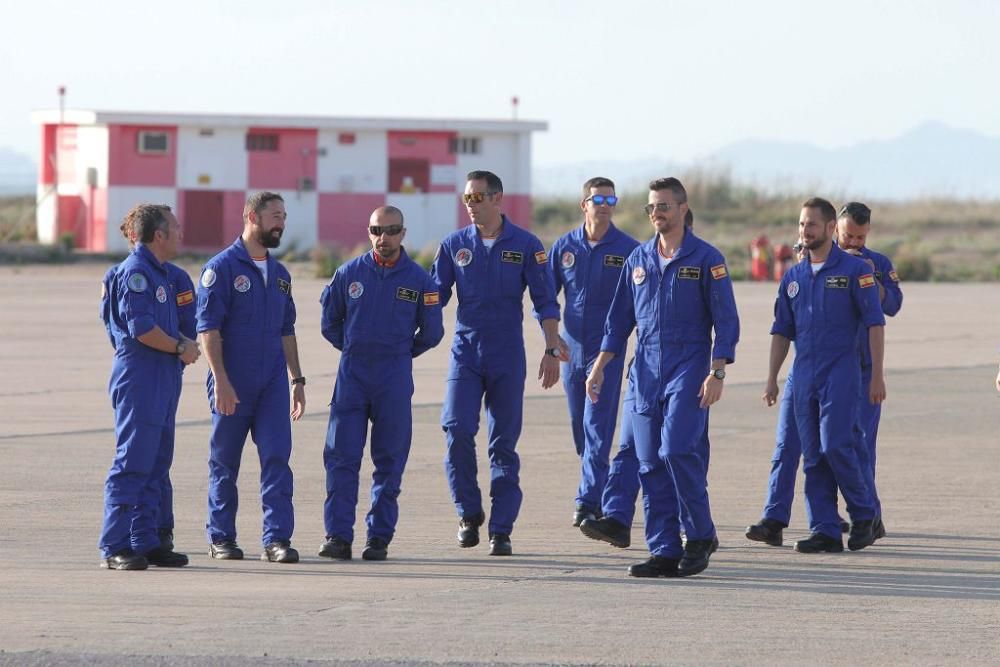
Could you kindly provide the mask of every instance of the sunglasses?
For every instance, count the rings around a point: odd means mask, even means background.
[[[400,234],[403,230],[403,224],[395,224],[386,226],[370,225],[368,229],[371,236],[380,236],[383,234],[390,236],[395,236]]]
[[[462,195],[462,199],[465,204],[473,203],[478,204],[483,202],[487,197],[491,197],[497,193],[488,191],[486,192],[476,192],[464,194]]]
[[[605,204],[610,207],[614,207],[618,202],[618,197],[614,195],[606,195],[594,194],[583,201],[592,201],[595,206],[599,206]]]
[[[643,207],[647,215],[652,214],[654,210],[658,212],[665,212],[678,205],[678,204],[660,202],[655,204],[648,204]]]

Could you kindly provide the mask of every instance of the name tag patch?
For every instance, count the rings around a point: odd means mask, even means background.
[[[701,274],[701,267],[695,267],[685,266],[678,269],[678,278],[685,279],[700,280]]]
[[[423,294],[423,301],[425,306],[439,305],[439,292],[428,292]]]
[[[501,258],[501,262],[512,263],[523,263],[523,254],[519,252],[513,251],[502,251]]]
[[[621,268],[624,267],[625,257],[621,256],[613,255],[606,255],[604,258],[604,266],[607,267]]]
[[[396,299],[407,301],[412,303],[416,303],[418,299],[419,291],[403,287],[398,287],[396,294]]]
[[[849,285],[849,280],[847,276],[828,276],[825,280],[825,287],[830,288],[847,289]]]
[[[194,299],[192,290],[186,290],[188,291],[181,292],[176,295],[176,301],[178,306],[185,306],[191,304]]]
[[[280,291],[286,295],[290,295],[291,291],[291,287],[290,282],[279,278],[277,282]]]

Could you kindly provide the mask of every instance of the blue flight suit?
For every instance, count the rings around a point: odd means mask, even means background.
[[[513,224],[504,215],[502,229],[492,248],[486,248],[474,224],[450,234],[441,243],[431,271],[439,288],[442,307],[450,301],[454,286],[458,299],[457,315],[441,423],[446,435],[445,471],[458,516],[471,519],[483,511],[481,494],[477,481],[475,442],[484,395],[488,426],[492,505],[488,533],[510,535],[521,504],[522,494],[519,484],[519,458],[515,450],[522,424],[526,363],[523,336],[523,293],[527,287],[537,320],[559,319],[559,308],[546,267],[548,258],[538,238]]]
[[[398,517],[398,494],[412,439],[413,358],[440,343],[444,333],[437,286],[428,273],[402,250],[393,266],[385,266],[369,252],[341,266],[321,295],[323,336],[342,352],[333,396],[324,453],[327,495],[324,507],[325,535],[352,542],[359,484],[359,473],[369,421],[372,425],[371,455],[374,465],[371,506],[366,519],[368,538],[376,537],[391,542]]]
[[[763,517],[777,521],[788,526],[794,494],[794,485],[802,449],[798,435],[793,404],[792,374],[789,373],[779,406],[778,424],[776,432],[776,445],[773,456]],[[873,405],[868,398],[868,389],[871,377],[871,362],[867,328],[860,328],[858,335],[858,342],[861,358],[862,380],[859,401],[858,426],[863,434],[863,446],[858,450],[862,465],[867,470],[866,481],[872,492],[877,514],[881,517],[881,507],[875,484],[875,445],[882,404]],[[885,296],[881,303],[882,313],[893,317],[901,309],[902,297],[898,277],[888,257],[863,247],[861,258],[871,258],[875,265],[875,279],[885,287]]]
[[[608,317],[602,349],[622,355],[628,338],[634,328],[638,328],[635,364],[633,370],[636,396],[632,421],[642,484],[646,497],[646,539],[652,555],[678,559],[682,554],[679,519],[684,514],[688,540],[707,540],[715,537],[707,490],[708,443],[706,436],[708,408],[701,408],[698,394],[710,371],[712,358],[733,362],[739,335],[739,320],[731,283],[722,253],[687,230],[680,246],[662,273],[659,266],[658,235],[636,249],[628,259]]]
[[[875,519],[876,512],[867,478],[868,472],[859,456],[862,435],[858,426],[858,407],[862,392],[857,340],[860,331],[886,323],[879,302],[877,285],[869,265],[833,245],[825,263],[813,276],[809,257],[792,267],[782,279],[775,306],[775,320],[770,331],[795,342],[795,353],[793,368],[792,407],[802,448],[807,513],[811,531],[839,540],[841,534],[836,506],[839,486],[852,521]]]
[[[156,522],[162,484],[172,462],[175,416],[180,388],[182,363],[176,355],[151,348],[137,339],[157,326],[170,336],[177,337],[179,333],[175,289],[167,270],[143,244],[138,244],[112,275],[107,291],[109,331],[115,351],[109,388],[115,419],[117,450],[105,484],[105,515],[99,545],[105,558],[127,548],[142,556],[160,545]]]
[[[267,283],[238,237],[233,244],[210,260],[203,269],[197,295],[198,333],[217,329],[221,334],[224,366],[239,401],[233,415],[221,415],[215,412],[214,377],[209,369],[206,387],[213,421],[210,444],[207,537],[213,543],[236,540],[237,482],[242,453],[248,431],[257,445],[261,468],[260,491],[263,508],[262,544],[290,540],[294,528],[292,472],[288,463],[291,451],[290,394],[282,337],[293,335],[296,316],[289,271],[269,253],[267,257]]]
[[[581,226],[559,238],[549,251],[549,264],[556,295],[565,291],[565,305],[563,309],[563,336],[570,349],[570,360],[562,364],[562,379],[567,398],[574,444],[581,461],[581,475],[575,503],[592,511],[600,510],[601,496],[608,478],[609,456],[616,424],[624,359],[616,356],[605,368],[605,388],[595,404],[586,395],[585,381],[599,352],[606,318],[626,259],[639,243],[611,224],[603,238],[592,247],[586,237],[585,226]]]
[[[163,265],[167,270],[175,295],[180,333],[192,340],[197,339],[193,281],[184,269],[166,261]],[[156,525],[158,531],[172,531],[174,527],[173,502],[173,490],[168,471],[164,476],[160,492],[160,497]],[[111,327],[111,297],[112,281],[121,264],[108,269],[102,281],[101,316],[113,347],[117,347]],[[178,403],[183,383],[178,383]],[[181,368],[182,373],[184,369],[183,362]]]

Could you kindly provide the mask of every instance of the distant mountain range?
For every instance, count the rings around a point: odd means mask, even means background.
[[[25,194],[34,193],[37,176],[37,166],[29,156],[6,149],[0,147],[0,195]]]
[[[728,172],[734,181],[756,186],[768,192],[814,192],[836,198],[861,197],[895,200],[929,197],[1000,199],[1000,140],[972,131],[953,128],[938,122],[928,122],[890,140],[867,142],[844,148],[826,149],[807,144],[764,140],[746,140],[729,145],[701,159],[685,164],[653,160],[593,162],[534,168],[534,188],[536,193],[548,195],[573,194],[587,178],[599,174],[613,178],[621,191],[641,187],[653,176],[682,173],[693,170]]]

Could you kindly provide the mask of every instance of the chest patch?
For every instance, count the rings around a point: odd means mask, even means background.
[[[514,251],[502,251],[501,256],[501,261],[508,263],[515,263],[519,264],[523,263],[523,253],[518,252]]]
[[[572,252],[566,251],[561,255],[561,266],[565,269],[572,268],[575,264],[575,256]]]
[[[607,267],[620,268],[624,267],[625,257],[621,256],[613,255],[605,255],[604,260],[604,266]]]
[[[454,260],[457,265],[461,267],[466,267],[472,262],[473,256],[472,251],[467,248],[461,248],[454,254]]]
[[[899,279],[897,274],[895,270],[890,270],[889,275],[890,279],[894,282],[899,282]]]
[[[277,281],[279,289],[281,292],[289,296],[291,292],[291,286],[290,282],[279,278]]]
[[[797,281],[791,281],[786,288],[786,293],[789,298],[794,299],[799,292],[799,285]]]
[[[355,281],[349,284],[348,290],[348,294],[351,298],[356,300],[362,296],[364,292],[364,286],[361,282]]]
[[[234,280],[233,285],[237,292],[244,293],[248,292],[251,288],[251,282],[249,277],[242,274],[237,276]]]
[[[135,273],[130,276],[127,281],[127,286],[132,292],[141,293],[147,289],[148,285],[146,277],[139,273]]]
[[[155,294],[156,298],[159,303],[165,303],[167,299],[166,289],[161,285],[157,287]]]
[[[825,279],[825,287],[828,288],[847,289],[849,285],[849,280],[847,276],[827,276]]]
[[[701,267],[682,266],[678,270],[678,278],[683,279],[700,280],[701,276]]]
[[[201,285],[205,288],[209,288],[215,284],[217,277],[216,273],[213,269],[209,268],[203,272],[201,279]]]
[[[644,283],[646,279],[646,272],[644,268],[640,266],[638,266],[633,269],[632,276],[633,281],[635,285],[640,285]]]
[[[396,297],[397,299],[413,303],[417,302],[419,295],[419,291],[403,287],[398,287],[396,293]]]

